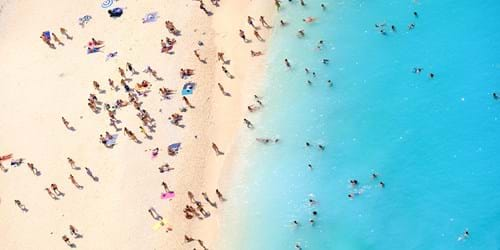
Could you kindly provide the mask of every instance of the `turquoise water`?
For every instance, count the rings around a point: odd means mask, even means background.
[[[296,0],[291,3],[284,0],[280,17],[291,22],[286,28],[276,27],[271,47],[262,111],[248,116],[256,125],[256,130],[245,132],[241,137],[242,157],[227,185],[232,187],[226,215],[223,220],[222,249],[293,249],[296,241],[305,249],[500,249],[500,102],[491,97],[492,91],[500,91],[500,39],[499,24],[500,2],[492,0],[476,1],[429,1],[379,0],[324,1],[328,11],[322,11],[318,0],[306,0],[307,8],[301,7]],[[257,144],[254,137],[279,136],[281,143],[274,145]],[[373,24],[386,22],[387,36],[381,35]],[[326,151],[305,147],[306,142],[325,144]],[[308,223],[313,209],[319,212],[314,227]],[[319,18],[315,24],[305,24],[300,20],[308,16]],[[468,240],[457,240],[466,228],[472,234]],[[305,28],[306,38],[296,38],[297,29]],[[311,193],[319,203],[309,207],[308,199]],[[288,57],[293,69],[288,71],[282,61]],[[315,78],[303,72],[306,66],[317,74]],[[314,49],[321,38],[325,43],[323,50]],[[351,200],[346,196],[353,191],[362,193]],[[412,73],[413,67],[423,67],[421,75]],[[360,182],[354,190],[349,182],[353,178]],[[322,57],[331,59],[328,65],[321,64]],[[294,219],[302,224],[296,228],[290,225]],[[373,171],[380,175],[375,181],[370,177]],[[415,23],[415,29],[408,31],[408,23]],[[396,25],[397,33],[389,31],[392,24]],[[385,189],[378,186],[380,180],[386,184]],[[431,71],[435,74],[434,80],[427,77]],[[412,15],[413,11],[420,13],[418,19]],[[314,166],[312,171],[307,168],[308,162]],[[325,82],[331,79],[333,88]],[[308,79],[313,82],[311,87],[306,83]]]

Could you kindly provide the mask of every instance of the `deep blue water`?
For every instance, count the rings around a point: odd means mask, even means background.
[[[474,1],[434,1],[376,0],[328,1],[306,0],[307,6],[302,8],[296,0],[291,3],[283,0],[283,8],[277,17],[291,22],[286,28],[275,27],[263,95],[264,109],[248,117],[255,122],[256,128],[241,135],[242,158],[226,185],[232,187],[226,215],[223,219],[222,249],[293,249],[296,242],[306,249],[500,249],[500,101],[492,99],[492,92],[500,90],[500,2],[492,0]],[[281,143],[273,145],[263,145],[256,142],[254,137],[279,136]],[[306,142],[325,144],[326,151],[304,146]],[[386,22],[387,35],[381,35],[374,24]],[[315,24],[305,24],[300,20],[308,16],[317,17]],[[316,224],[312,227],[308,221],[313,210],[317,210]],[[467,228],[472,236],[465,240],[457,240]],[[319,203],[310,207],[307,201],[311,193]],[[290,60],[293,69],[288,70],[283,63],[284,57]],[[305,38],[297,38],[296,31],[303,28],[306,34]],[[319,39],[326,43],[322,50],[315,49]],[[351,178],[360,181],[357,188],[350,187]],[[305,66],[316,73],[316,77],[304,73]],[[421,74],[411,73],[414,67],[424,68]],[[362,193],[351,200],[346,195],[354,192]],[[294,219],[302,224],[296,228],[290,225]],[[327,5],[326,12],[319,8],[321,1]],[[324,57],[331,61],[327,66],[320,62]],[[414,22],[415,28],[408,32],[407,25]],[[375,181],[371,177],[373,171],[380,175]],[[396,25],[397,32],[390,31],[390,25]],[[386,184],[385,189],[378,186],[380,180]],[[434,80],[427,77],[432,71],[435,75]],[[328,87],[327,80],[333,81],[333,87]],[[312,171],[307,168],[308,162],[314,166]],[[414,10],[420,15],[414,18]],[[310,79],[312,87],[305,82]]]

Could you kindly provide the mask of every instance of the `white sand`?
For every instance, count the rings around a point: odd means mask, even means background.
[[[245,17],[264,15],[268,21],[272,20],[273,1],[255,0],[223,1],[218,9],[205,0],[207,8],[215,13],[209,18],[198,7],[198,2],[174,0],[161,1],[147,0],[136,1],[120,0],[115,6],[126,7],[123,16],[114,20],[109,17],[98,1],[46,1],[6,1],[0,9],[0,54],[2,61],[0,68],[0,107],[2,111],[0,126],[0,155],[11,153],[33,163],[43,174],[35,177],[24,164],[5,173],[0,172],[0,227],[1,249],[67,249],[60,236],[69,234],[68,225],[73,224],[84,236],[80,239],[69,238],[81,249],[199,249],[198,243],[183,244],[184,233],[203,240],[208,248],[215,246],[219,235],[219,211],[204,203],[211,216],[203,220],[183,218],[182,208],[189,203],[186,193],[189,189],[202,201],[201,192],[206,191],[213,201],[221,172],[231,168],[231,156],[236,146],[234,142],[239,129],[244,127],[242,119],[261,78],[265,57],[250,58],[250,50],[265,50],[266,43],[258,42],[252,34]],[[125,68],[125,62],[131,62],[141,74],[132,78],[131,86],[143,80],[151,81],[154,87],[148,97],[142,97],[143,106],[156,120],[157,128],[152,140],[144,139],[138,130],[141,123],[131,105],[117,111],[118,118],[142,140],[142,144],[133,143],[120,131],[117,145],[109,150],[99,143],[99,135],[106,131],[113,132],[106,111],[96,115],[86,106],[89,93],[97,94],[100,100],[109,103],[119,98],[128,100],[122,88],[119,92],[110,91],[106,79],[111,78],[119,85],[118,67]],[[195,68],[195,74],[192,80],[198,84],[194,94],[188,98],[196,108],[184,113],[184,129],[171,125],[166,118],[184,105],[180,94],[175,94],[172,100],[161,101],[157,89],[164,87],[180,91],[185,80],[181,80],[178,72],[180,68]],[[160,54],[160,39],[170,36],[164,26],[164,20],[171,20],[183,33],[178,37],[174,55]],[[105,41],[104,52],[118,51],[117,57],[105,63],[105,52],[87,55],[83,46],[93,37]],[[166,233],[164,228],[155,232],[151,226],[156,223],[146,211],[153,206],[169,223],[174,231]],[[38,38],[46,29],[56,33],[66,46],[52,50]],[[230,80],[222,73],[221,64],[216,62],[216,51],[223,51],[231,63],[227,67],[236,79]],[[178,195],[172,201],[160,200],[161,181],[166,181]],[[66,160],[68,156],[73,158],[78,166],[89,167],[99,178],[99,182],[95,182],[85,174],[85,170],[72,170]],[[54,202],[44,190],[55,182],[66,196]],[[183,146],[179,155],[171,157],[166,154],[167,145],[182,141]],[[154,23],[142,24],[141,19],[149,11],[159,11],[160,19]],[[200,39],[206,44],[198,49],[202,57],[207,57],[208,64],[203,64],[194,57],[193,51]],[[149,64],[165,80],[157,81],[141,71]],[[77,25],[77,18],[86,14],[92,15],[92,19],[84,29]],[[238,28],[244,28],[252,43],[244,44],[238,36]],[[167,161],[175,170],[160,175],[158,167]],[[60,117],[65,116],[77,130],[72,132],[64,128]],[[214,141],[226,155],[216,157],[210,146]],[[147,150],[156,147],[163,149],[157,159],[152,159]],[[98,95],[91,85],[93,80],[98,81],[106,93]],[[71,42],[59,33],[59,27],[65,27],[74,38]],[[72,173],[84,189],[77,190],[67,177]],[[15,199],[21,200],[30,211],[23,213],[14,204]],[[232,97],[222,96],[216,82],[221,82]],[[269,39],[270,31],[261,28],[260,34]],[[219,210],[225,206],[219,203]]]

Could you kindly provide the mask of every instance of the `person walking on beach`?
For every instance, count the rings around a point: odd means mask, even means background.
[[[230,93],[226,92],[222,84],[220,83],[218,83],[218,86],[223,95],[228,96],[230,96]]]
[[[224,53],[222,52],[218,52],[217,55],[217,61],[222,61],[224,63],[226,62],[224,58]]]
[[[64,236],[63,234],[62,239],[68,246],[72,247],[73,246],[73,242],[72,244],[70,240],[65,234]]]
[[[202,60],[200,55],[198,49],[197,49],[193,51],[196,57],[200,62],[204,62],[204,60]]]
[[[127,62],[126,61],[126,66],[127,70],[131,72],[133,76],[134,75],[139,74],[139,72],[134,69],[131,63]]]
[[[62,119],[63,124],[64,124],[67,129],[70,129],[69,122],[64,118],[66,117],[61,117]]]
[[[120,67],[118,69],[119,73],[122,78],[126,79],[125,71]]]
[[[153,218],[153,219],[158,220],[163,220],[163,217],[157,213],[157,211],[153,208],[152,207],[148,209],[148,211]]]
[[[270,28],[272,28],[272,26],[267,23],[264,18],[264,16],[260,16],[259,19],[260,23],[261,21],[262,26],[269,29]]]
[[[27,163],[28,168],[31,170],[34,175],[38,176],[40,173],[38,169],[34,167],[34,164],[32,163]]]
[[[277,11],[279,11],[281,7],[281,3],[280,0],[274,0],[275,5],[277,9]]]
[[[255,51],[251,50],[250,53],[251,51],[251,56],[254,57],[263,55],[263,52],[261,51]]]
[[[232,79],[233,77],[233,75],[229,72],[225,66],[222,66],[222,70],[228,78]]]
[[[48,188],[45,188],[45,189],[50,197],[55,200],[57,200],[58,199],[56,195]]]
[[[290,69],[291,67],[291,65],[288,59],[286,58],[284,59],[285,65],[286,67]]]
[[[163,181],[161,184],[163,187],[166,193],[171,193],[170,189],[168,187],[167,183]]]
[[[186,105],[190,108],[194,109],[195,108],[190,102],[186,96],[182,96],[184,97],[182,98]]]
[[[217,206],[216,202],[212,202],[209,198],[207,193],[206,192],[202,192],[202,195],[207,203],[208,203],[213,207],[217,208]]]
[[[219,150],[218,146],[214,143],[212,143],[212,148],[215,152],[217,156],[221,155],[225,155],[224,154],[223,152]]]
[[[68,34],[66,29],[62,27],[60,29],[60,33],[65,36],[68,40],[72,40],[74,38]]]
[[[14,201],[17,206],[24,212],[27,212],[28,210],[24,204],[22,204],[20,200],[16,200]]]
[[[74,236],[76,238],[80,238],[81,236],[82,235],[78,233],[78,231],[75,226],[71,225],[69,225],[70,234]]]
[[[55,184],[51,184],[51,188],[54,193],[58,196],[64,196],[64,193],[63,193],[59,190],[57,185]]]
[[[52,33],[53,38],[54,36],[54,41],[58,43],[58,45],[63,46],[64,46],[64,42],[63,44],[58,37],[57,37],[55,33]]]
[[[73,185],[79,189],[81,189],[84,187],[82,186],[77,182],[72,174],[71,175],[70,173],[69,178],[71,181]]]
[[[253,129],[254,127],[254,126],[248,119],[244,118],[243,120],[247,127],[248,128]]]
[[[254,29],[258,29],[257,28],[254,23],[253,20],[254,22],[254,18],[250,16],[248,16],[247,19],[248,24],[254,28]]]
[[[264,42],[265,41],[260,35],[257,30],[254,30],[254,34],[259,41]]]
[[[0,170],[4,172],[4,173],[8,172],[8,169],[6,167],[5,168],[1,162],[0,163]]]
[[[89,175],[93,180],[97,182],[99,179],[96,175],[95,177],[92,172],[89,168],[85,167],[85,168],[87,175]]]
[[[76,164],[75,166],[75,162],[72,158],[68,157],[67,156],[67,160],[70,165],[72,169],[77,169]]]
[[[220,189],[216,189],[215,191],[217,196],[220,201],[224,201],[227,199],[224,198],[222,194],[219,190]]]
[[[249,41],[250,40],[247,40],[246,36],[244,31],[240,29],[239,32],[240,39],[241,37],[245,43]]]

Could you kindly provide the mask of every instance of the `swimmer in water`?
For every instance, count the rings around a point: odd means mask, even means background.
[[[492,95],[495,100],[498,100],[500,97],[496,94],[498,93],[493,92],[493,94]]]
[[[297,35],[300,39],[301,38],[305,36],[305,33],[303,29],[299,29],[301,30],[298,30]]]
[[[304,17],[303,22],[307,23],[311,23],[315,21],[316,19],[313,17],[306,17],[308,18],[305,18]]]

